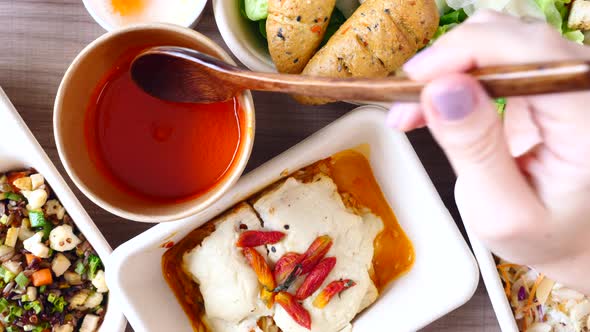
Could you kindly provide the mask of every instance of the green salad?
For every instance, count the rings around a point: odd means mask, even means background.
[[[489,4],[489,1],[453,1],[443,2],[439,4],[442,14],[440,20],[439,27],[429,45],[432,45],[437,39],[463,22],[478,9],[490,9],[499,10],[517,16],[523,16],[532,17],[545,20],[566,38],[574,42],[583,44],[585,37],[581,30],[577,29],[571,29],[568,21],[570,14],[572,0],[521,0],[519,10],[510,6],[513,1],[498,0],[497,5],[502,2],[504,7],[499,8]],[[502,116],[506,109],[506,98],[500,98],[496,100],[497,111]],[[528,6],[522,6],[523,4],[528,2]],[[454,5],[452,8],[450,4]]]
[[[494,10],[519,17],[525,17],[544,20],[562,34],[564,38],[580,44],[584,43],[585,35],[581,29],[590,30],[590,23],[584,20],[590,16],[590,5],[584,6],[578,2],[574,5],[574,0],[498,0],[494,1],[484,0],[435,0],[441,14],[438,28],[434,36],[428,45],[432,45],[436,40],[463,22],[470,16],[479,10],[486,9]],[[256,26],[257,35],[262,42],[267,43],[266,28],[266,19],[268,15],[268,0],[238,0],[243,17]],[[326,43],[359,5],[358,0],[337,0],[336,6],[330,18],[329,25],[322,41],[322,46]],[[503,114],[506,108],[506,99],[501,98],[496,101],[498,113]]]
[[[443,14],[440,19],[440,24],[436,34],[431,43],[435,41],[436,39],[467,19],[470,14],[479,9],[490,9],[499,10],[517,16],[544,19],[557,30],[566,38],[575,42],[580,43],[584,43],[584,35],[579,29],[571,29],[568,24],[568,20],[571,8],[572,0],[517,0],[525,3],[529,2],[529,6],[523,6],[524,9],[518,10],[509,6],[512,1],[503,1],[499,0],[498,3],[504,3],[504,8],[498,8],[488,4],[490,1],[449,1],[439,5]],[[451,7],[449,4],[455,4],[459,2],[459,6],[455,5]]]

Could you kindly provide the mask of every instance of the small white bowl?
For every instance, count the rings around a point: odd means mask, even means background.
[[[474,253],[478,262],[483,280],[485,285],[502,332],[520,332],[510,304],[506,295],[504,287],[497,269],[493,254],[484,245],[469,229],[466,224],[466,230]]]
[[[411,270],[388,286],[377,301],[353,322],[354,331],[416,331],[460,306],[471,298],[478,284],[478,271],[476,262],[455,223],[441,200],[406,136],[385,127],[386,112],[378,107],[364,106],[337,121],[240,179],[236,185],[212,206],[196,215],[173,223],[160,224],[118,247],[113,253],[111,262],[113,266],[107,274],[107,280],[131,325],[138,331],[157,332],[164,331],[191,332],[193,328],[163,277],[161,266],[162,256],[166,250],[161,247],[170,241],[176,243],[192,231],[230,207],[262,189],[288,173],[344,150],[368,143],[370,150],[369,159],[375,176],[401,225],[414,245],[416,260]]]
[[[124,24],[115,24],[106,17],[104,12],[98,8],[100,2],[104,3],[107,0],[83,0],[84,5],[91,16],[98,24],[106,30],[110,31],[130,25],[149,23],[167,23],[174,24],[185,27],[192,27],[197,24],[206,5],[207,0],[194,0],[194,8],[189,9],[192,15],[184,17],[184,20],[159,20],[155,18],[154,19],[137,21],[128,22]],[[113,13],[112,15],[117,15]]]
[[[258,24],[250,21],[243,17],[239,10],[238,0],[213,0],[213,7],[216,23],[224,41],[233,54],[247,67],[252,71],[267,72],[276,72],[276,69],[272,61],[266,44],[259,39],[258,34]]]
[[[85,143],[85,113],[96,87],[107,72],[113,68],[123,54],[134,48],[139,49],[148,45],[168,45],[192,48],[215,56],[231,64],[233,60],[222,48],[205,36],[193,30],[171,24],[152,23],[131,26],[104,34],[84,48],[74,60],[64,75],[55,99],[54,112],[54,133],[57,150],[66,171],[80,190],[92,201],[113,214],[132,220],[153,223],[177,220],[194,214],[212,204],[238,180],[246,166],[254,143],[255,126],[254,105],[250,91],[243,91],[236,96],[244,115],[240,147],[226,175],[205,193],[181,201],[171,202],[162,201],[157,203],[142,198],[121,188],[108,179],[93,161]]]
[[[82,232],[104,263],[107,273],[112,267],[108,260],[112,250],[107,242],[75,196],[25,124],[1,88],[0,89],[0,122],[2,126],[3,136],[11,139],[0,140],[0,172],[22,169],[32,167],[42,174],[65,208],[78,228]],[[98,332],[121,332],[125,330],[126,322],[116,302],[110,292],[104,321]]]

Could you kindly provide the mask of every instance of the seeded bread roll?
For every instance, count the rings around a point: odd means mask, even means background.
[[[330,17],[335,6],[335,0],[268,0],[268,14],[266,28],[270,55],[278,71],[282,73],[299,74],[304,68],[319,46],[324,36]]]
[[[396,70],[420,49],[425,46],[437,30],[439,19],[439,13],[434,0],[366,0],[339,29],[323,48],[314,55],[304,69],[302,74],[312,76],[343,77],[386,77]],[[331,101],[329,100],[300,96],[295,96],[298,101],[305,104],[323,104]]]

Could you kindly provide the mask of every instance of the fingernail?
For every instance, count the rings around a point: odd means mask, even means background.
[[[430,47],[421,51],[413,57],[403,65],[403,70],[407,73],[411,73],[418,70],[428,61],[430,61],[431,56],[433,56],[435,49],[434,47]]]
[[[440,115],[444,120],[454,121],[462,119],[472,112],[474,108],[475,102],[474,92],[470,86],[466,85],[459,85],[439,91],[432,94],[431,100],[434,111]]]
[[[396,129],[400,129],[403,124],[403,120],[404,120],[407,113],[416,108],[415,104],[409,103],[396,103],[392,105],[392,106],[388,114],[386,121],[387,126]]]

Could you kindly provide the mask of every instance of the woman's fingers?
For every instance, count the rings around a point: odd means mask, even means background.
[[[396,129],[402,131],[409,131],[420,128],[424,127],[426,124],[423,114],[422,110],[419,104],[415,103],[395,103],[392,107],[388,115],[387,121],[387,125],[391,128]]]
[[[508,148],[500,118],[495,111],[495,106],[478,82],[466,74],[454,74],[432,81],[426,88],[422,96],[422,107],[430,129],[437,141],[444,150],[462,183],[457,193],[457,202],[464,220],[470,222],[472,228],[482,239],[495,248],[507,248],[506,243],[511,243],[510,239],[521,239],[513,242],[518,247],[523,234],[531,233],[531,226],[542,228],[543,207],[539,202],[533,190],[519,169]],[[524,250],[508,245],[511,250]]]
[[[443,36],[431,47],[419,53],[405,65],[404,69],[410,78],[417,80],[425,81],[456,72],[464,72],[475,67],[495,65],[567,60],[571,59],[590,58],[590,52],[582,46],[565,40],[557,31],[544,22],[532,22],[526,23],[517,18],[490,12],[481,12],[469,19],[463,24]]]

